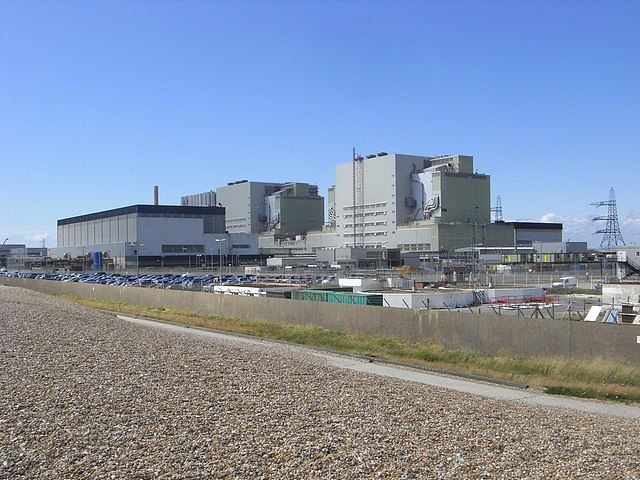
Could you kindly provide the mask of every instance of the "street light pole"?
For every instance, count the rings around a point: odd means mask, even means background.
[[[135,248],[134,252],[136,256],[136,275],[140,276],[139,275],[139,258],[140,248],[145,245],[138,242],[132,242],[132,244]]]
[[[183,246],[182,248],[182,252],[184,253],[188,253],[188,265],[188,269],[190,269],[190,252],[189,254],[188,251],[187,247]]]
[[[221,242],[223,242],[227,240],[223,238],[224,239],[215,239],[216,242],[218,242],[219,248],[219,283],[222,283],[222,244]]]

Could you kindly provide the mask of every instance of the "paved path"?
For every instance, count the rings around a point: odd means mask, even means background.
[[[640,418],[640,407],[610,402],[578,399],[532,392],[523,389],[501,386],[468,380],[441,374],[427,372],[409,367],[390,365],[378,361],[374,362],[347,355],[327,353],[303,346],[291,345],[291,347],[305,351],[310,355],[322,359],[331,366],[350,370],[436,386],[485,397],[516,402],[531,405],[536,405],[570,409],[591,413],[624,418]],[[120,319],[155,328],[176,332],[189,333],[202,337],[214,338],[225,341],[238,341],[253,344],[273,343],[268,340],[253,338],[239,335],[223,333],[202,328],[185,326],[166,322],[135,318],[122,315],[116,315]]]

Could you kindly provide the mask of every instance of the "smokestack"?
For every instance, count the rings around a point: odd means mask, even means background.
[[[159,195],[158,186],[154,186],[154,205],[157,206],[159,205]]]

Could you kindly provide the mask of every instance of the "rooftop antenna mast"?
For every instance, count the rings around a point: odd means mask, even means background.
[[[491,211],[494,215],[494,223],[497,222],[503,222],[504,220],[503,215],[502,204],[500,195],[498,195],[496,199],[496,203],[495,207],[491,208]]]
[[[594,217],[593,221],[606,221],[605,228],[595,232],[595,234],[603,234],[602,240],[600,245],[600,249],[611,249],[616,247],[619,245],[625,245],[620,229],[617,213],[617,211],[614,188],[610,188],[609,200],[591,203],[591,205],[598,207],[603,206],[608,206],[608,211],[607,215]]]

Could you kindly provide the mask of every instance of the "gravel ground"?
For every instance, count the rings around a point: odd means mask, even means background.
[[[255,478],[308,478],[331,479],[374,478],[499,478],[510,479],[567,478],[640,479],[640,422],[635,421],[520,405],[382,377],[340,370],[300,353],[300,349],[277,344],[251,345],[232,340],[220,341],[150,329],[63,301],[25,290],[0,286],[0,478],[59,479],[84,478],[148,479]]]

